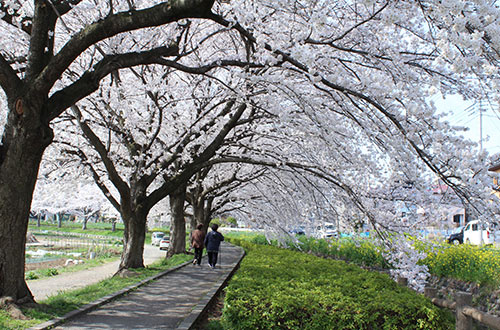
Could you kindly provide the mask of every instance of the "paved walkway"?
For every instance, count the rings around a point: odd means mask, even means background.
[[[52,329],[54,325],[58,325],[55,329],[90,329],[94,330],[105,329],[190,329],[198,317],[225,282],[236,269],[244,254],[241,248],[223,242],[219,259],[219,263],[216,269],[211,269],[206,263],[206,257],[203,258],[202,267],[189,264],[163,275],[156,280],[124,295],[111,297],[110,302],[97,307],[88,306],[81,311],[73,313],[78,315],[63,319],[63,324],[49,322],[31,329]]]

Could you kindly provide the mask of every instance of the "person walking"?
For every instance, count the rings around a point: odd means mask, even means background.
[[[205,238],[205,234],[202,230],[203,226],[202,224],[198,224],[193,232],[191,236],[191,247],[194,248],[194,256],[193,265],[197,264],[201,267],[201,261],[203,253],[204,244]]]
[[[212,231],[208,233],[205,238],[204,243],[206,247],[208,256],[208,263],[211,268],[215,268],[217,261],[219,249],[221,241],[224,241],[224,236],[217,231],[218,225],[213,223],[211,226]]]

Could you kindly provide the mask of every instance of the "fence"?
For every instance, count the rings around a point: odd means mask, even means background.
[[[80,237],[72,237],[50,236],[44,236],[41,238],[46,245],[51,246],[67,248],[76,249],[85,249],[89,248],[94,247],[104,248],[111,245],[109,240],[96,239],[92,239]]]
[[[500,330],[500,317],[488,314],[470,306],[472,302],[472,294],[464,292],[457,292],[455,295],[455,302],[437,298],[437,288],[427,287],[424,290],[424,295],[429,298],[434,305],[444,308],[455,310],[456,322],[456,330],[473,330],[473,320],[477,321],[483,325],[487,326],[491,329]],[[398,278],[397,281],[400,285],[407,286],[407,278]]]
[[[71,254],[78,251],[80,252],[96,255],[102,255],[115,250],[113,247],[120,244],[120,240],[118,238],[83,234],[48,232],[37,232],[39,233],[34,233],[40,242],[33,246],[41,247],[45,247],[49,249],[48,254]],[[27,258],[26,263],[41,262],[44,257],[37,257],[35,258]],[[57,257],[52,256],[53,259],[57,259]]]

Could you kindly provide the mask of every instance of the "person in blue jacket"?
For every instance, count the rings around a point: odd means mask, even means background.
[[[221,241],[224,241],[224,236],[217,231],[218,225],[213,223],[211,226],[212,231],[208,233],[205,238],[204,243],[207,251],[209,267],[215,268],[217,261],[219,249]]]

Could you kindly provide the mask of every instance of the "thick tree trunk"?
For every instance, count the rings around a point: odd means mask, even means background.
[[[34,301],[33,297],[24,280],[25,254],[25,244],[33,192],[43,152],[52,140],[53,135],[48,125],[41,125],[37,110],[31,104],[23,106],[22,101],[18,100],[17,105],[17,112],[14,108],[13,102],[9,102],[9,110],[8,120],[4,130],[0,147],[0,297],[9,296],[19,303]]]
[[[207,232],[211,221],[212,219],[212,207],[214,198],[210,196],[210,198],[204,200],[204,201],[201,207],[203,208],[203,216],[199,222],[203,224],[205,232]]]
[[[147,213],[136,212],[138,213],[128,215],[122,213],[122,217],[124,224],[124,243],[120,266],[119,267],[119,271],[130,268],[144,268],[144,261],[143,257],[146,229]]]
[[[61,213],[57,213],[56,216],[57,222],[57,226],[58,228],[62,228],[62,223],[63,215]]]
[[[186,225],[184,217],[184,206],[186,195],[186,186],[184,185],[178,188],[175,192],[169,195],[169,198],[171,214],[170,247],[167,254],[167,257],[180,253],[186,253]]]
[[[203,202],[201,203],[197,202],[192,204],[195,204],[191,206],[193,207],[193,218],[194,226],[196,227],[197,224],[203,224],[204,228],[203,229],[206,233],[207,227],[204,222],[205,215]]]
[[[82,224],[82,230],[86,230],[87,228],[87,223],[89,218],[88,216],[84,216],[84,218]]]
[[[198,223],[197,223],[196,219],[193,214],[193,216],[190,219],[190,232],[189,239],[191,239],[193,231],[195,230]]]

